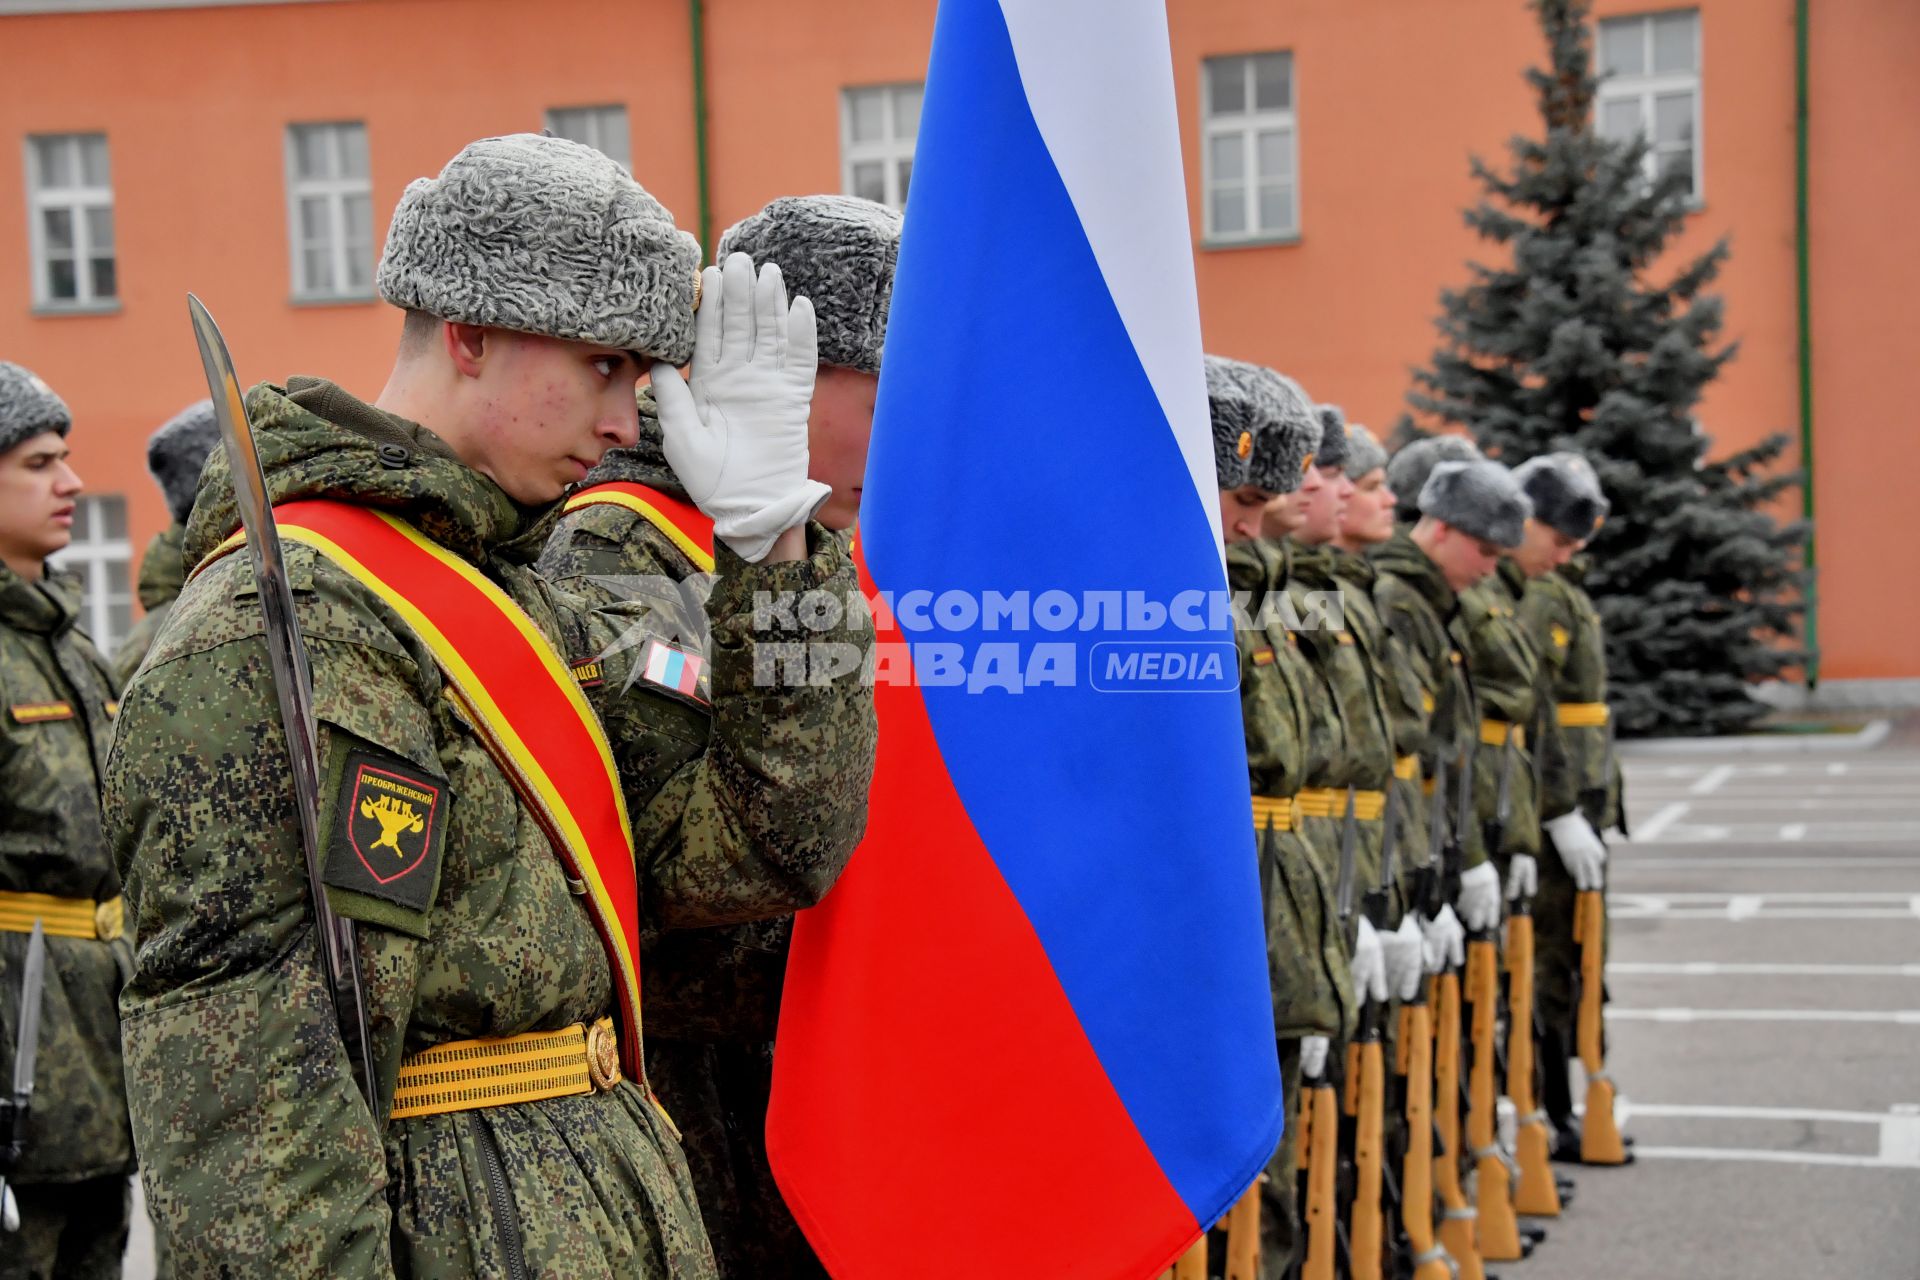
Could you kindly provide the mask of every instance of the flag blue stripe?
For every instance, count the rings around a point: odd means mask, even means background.
[[[863,510],[869,564],[882,590],[1140,592],[1164,604],[1182,591],[1224,589],[1220,557],[1187,468],[1028,108],[998,5],[962,0],[971,21],[943,24],[941,53],[953,61],[929,72]],[[1100,1061],[1174,1188],[1203,1221],[1217,1215],[1265,1160],[1280,1132],[1279,1088],[1237,695],[1232,692],[1128,695],[1094,691],[1088,661],[1100,642],[1155,640],[1155,632],[1108,630],[1013,633],[976,627],[917,632],[908,639],[954,642],[978,665],[983,644],[1073,643],[1079,652],[1075,686],[1021,692],[930,687],[923,694],[948,769],[976,827],[1035,928]],[[1166,629],[1158,637],[1187,646],[1231,635]]]

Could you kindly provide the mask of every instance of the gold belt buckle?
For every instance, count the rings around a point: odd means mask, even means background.
[[[603,1020],[592,1024],[587,1030],[585,1051],[591,1080],[598,1090],[609,1090],[622,1079],[616,1036],[609,1021]]]

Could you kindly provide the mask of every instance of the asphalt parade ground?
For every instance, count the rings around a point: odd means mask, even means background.
[[[1578,1196],[1534,1259],[1494,1269],[1527,1280],[1618,1280],[1676,1277],[1737,1280],[1826,1280],[1830,1277],[1920,1278],[1920,723],[1913,722],[1865,748],[1739,753],[1704,744],[1688,754],[1632,754],[1625,762],[1633,840],[1610,851],[1609,1069],[1626,1100],[1626,1130],[1638,1140],[1639,1163],[1623,1169],[1574,1169]]]
[[[1633,841],[1611,848],[1610,1063],[1640,1160],[1623,1169],[1572,1169],[1578,1195],[1532,1260],[1493,1266],[1498,1275],[1537,1280],[1827,1280],[1839,1277],[1920,1280],[1920,717],[1865,748],[1749,753],[1699,743],[1683,754],[1630,754],[1625,763]],[[126,1276],[141,1280],[154,1274],[146,1223],[137,1216]]]

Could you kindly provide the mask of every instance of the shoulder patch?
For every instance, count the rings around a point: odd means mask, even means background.
[[[602,684],[604,677],[604,663],[601,659],[595,658],[571,663],[570,668],[572,675],[582,688],[595,688]]]
[[[1551,629],[1551,638],[1555,647],[1563,649],[1568,647],[1571,637],[1570,630],[1558,624],[1552,624]]]
[[[323,878],[328,886],[387,902],[412,913],[424,913],[431,907],[440,871],[448,795],[445,781],[394,755],[354,748],[347,753],[334,796]]]

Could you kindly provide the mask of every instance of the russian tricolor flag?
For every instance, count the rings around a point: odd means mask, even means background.
[[[895,601],[879,618],[881,645],[912,644],[916,684],[878,683],[881,740],[867,835],[832,894],[797,922],[783,1004],[767,1140],[789,1206],[836,1277],[1146,1277],[1166,1266],[1252,1182],[1278,1142],[1282,1113],[1232,639],[1223,625],[1130,627],[1100,605],[1226,589],[1165,11],[1157,0],[943,0],[936,25],[863,505],[859,550],[874,588]],[[1226,680],[1150,687],[1140,673],[1193,667],[1209,653],[1226,655]],[[1026,630],[963,605],[989,596],[1034,604]],[[1159,657],[1118,685],[1115,652]],[[1079,601],[1079,618],[1060,629],[1060,599]]]

